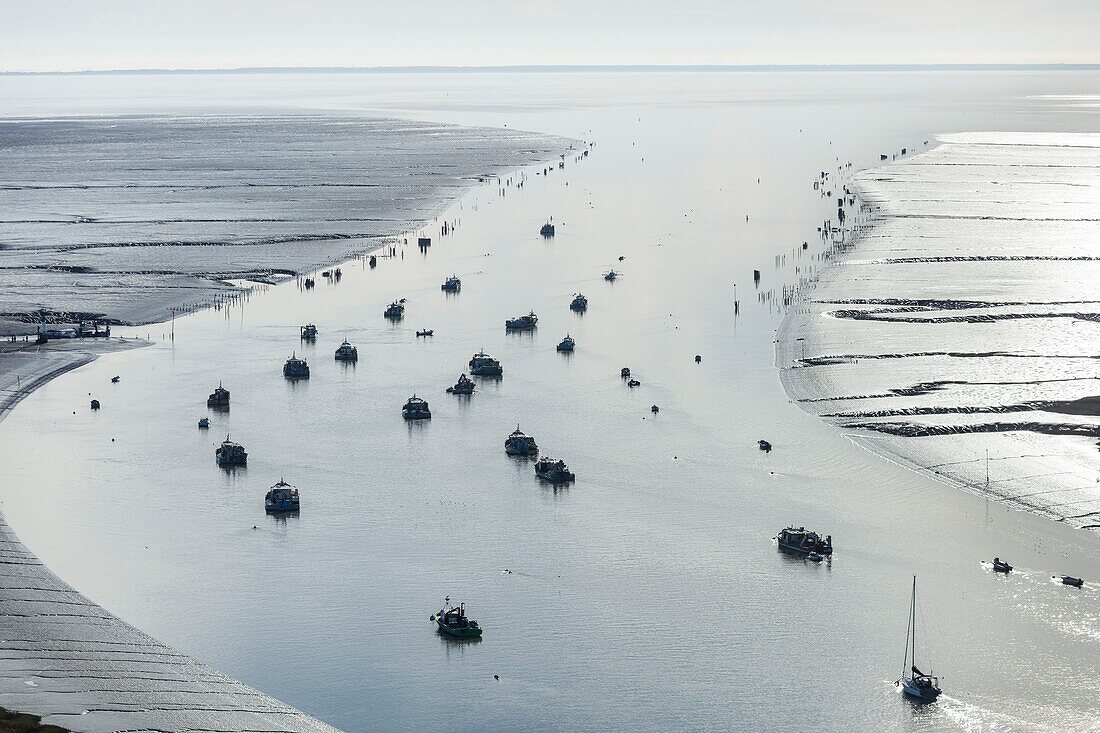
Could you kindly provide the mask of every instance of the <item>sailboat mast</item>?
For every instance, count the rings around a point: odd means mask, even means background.
[[[910,646],[910,642],[913,635],[912,632],[912,616],[913,602],[911,599],[911,604],[910,613],[907,619],[907,627],[906,640],[905,655],[903,659],[903,667],[901,679],[905,679],[908,668]],[[915,596],[915,575],[914,577],[914,598]]]
[[[914,575],[913,580],[911,604],[912,632],[912,666],[916,668],[916,645],[917,641],[916,626],[916,620],[915,616],[916,610],[915,602],[916,584],[916,576]]]

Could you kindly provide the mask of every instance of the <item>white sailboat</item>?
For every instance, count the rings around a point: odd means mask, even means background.
[[[938,678],[932,675],[921,672],[916,665],[916,576],[913,576],[913,583],[905,654],[902,675],[895,685],[904,694],[920,702],[931,702],[936,700],[941,693],[938,683]]]

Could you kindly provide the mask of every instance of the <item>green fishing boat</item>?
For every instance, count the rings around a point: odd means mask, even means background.
[[[463,603],[453,607],[448,596],[442,609],[436,614],[431,617],[437,624],[441,632],[454,637],[465,639],[480,638],[483,631],[475,620],[468,619],[465,612]]]

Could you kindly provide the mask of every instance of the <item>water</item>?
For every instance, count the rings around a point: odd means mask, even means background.
[[[778,289],[819,266],[816,226],[836,208],[809,186],[820,171],[877,164],[879,152],[917,146],[937,132],[976,129],[1092,130],[1096,114],[1067,96],[1090,94],[1100,83],[1096,74],[950,74],[612,74],[349,76],[134,80],[47,80],[11,105],[17,114],[193,109],[198,92],[217,106],[235,89],[240,106],[382,112],[449,122],[501,125],[597,141],[592,155],[546,177],[527,169],[523,187],[482,185],[444,216],[459,227],[422,254],[413,246],[372,269],[349,262],[338,285],[268,287],[236,306],[134,331],[158,341],[152,348],[105,357],[32,394],[3,424],[4,512],[20,535],[60,576],[145,631],[346,730],[786,730],[1096,730],[1100,593],[1052,584],[1053,571],[1100,578],[1097,537],[969,495],[877,457],[787,399],[773,365]],[[935,706],[915,710],[896,696],[911,574],[919,575],[922,664],[944,675],[945,696]],[[517,423],[578,474],[576,484],[556,491],[535,481],[530,464],[505,457],[502,442]],[[832,533],[838,553],[830,564],[813,565],[778,554],[769,538],[789,522]],[[436,636],[428,619],[446,595],[462,600],[487,630],[480,644],[456,644]],[[443,393],[480,347],[501,359],[506,374],[465,401]],[[300,517],[265,517],[261,497],[282,475],[303,491]],[[225,474],[213,462],[213,447],[228,431],[250,451],[249,468]],[[233,392],[233,409],[199,432],[205,397],[220,380]],[[306,383],[288,384],[279,369],[293,350],[308,357],[314,374]],[[405,424],[399,407],[414,391],[432,403],[431,423]],[[502,321],[533,309],[541,316],[537,334],[506,335]],[[334,363],[331,353],[345,336],[360,348],[356,367]],[[395,327],[381,317],[387,302],[408,297],[407,318]],[[1011,560],[1020,572],[996,577],[979,563],[997,554]],[[108,110],[88,91],[106,82],[121,88]],[[309,321],[321,330],[315,346],[300,343],[297,327]],[[438,287],[453,272],[463,279],[462,294],[447,297]],[[571,358],[553,351],[566,332],[579,344]],[[771,301],[757,301],[752,269],[760,269]],[[591,301],[583,317],[567,309],[578,290]],[[629,365],[643,386],[628,390],[617,373]],[[550,214],[559,226],[552,241],[536,234]],[[86,410],[90,392],[104,403],[95,415]],[[610,266],[624,273],[614,284],[600,277]],[[767,456],[755,447],[761,437],[776,446]]]

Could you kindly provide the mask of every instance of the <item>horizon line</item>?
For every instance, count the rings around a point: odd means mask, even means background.
[[[259,66],[192,68],[158,67],[117,69],[29,70],[0,70],[0,76],[24,76],[123,75],[305,73],[452,73],[491,72],[502,73],[579,72],[671,72],[682,71],[710,72],[857,71],[1019,71],[1034,70],[1089,71],[1100,70],[1100,63],[985,63],[965,64],[943,63],[917,63],[913,64],[607,64],[451,65],[365,66]]]

